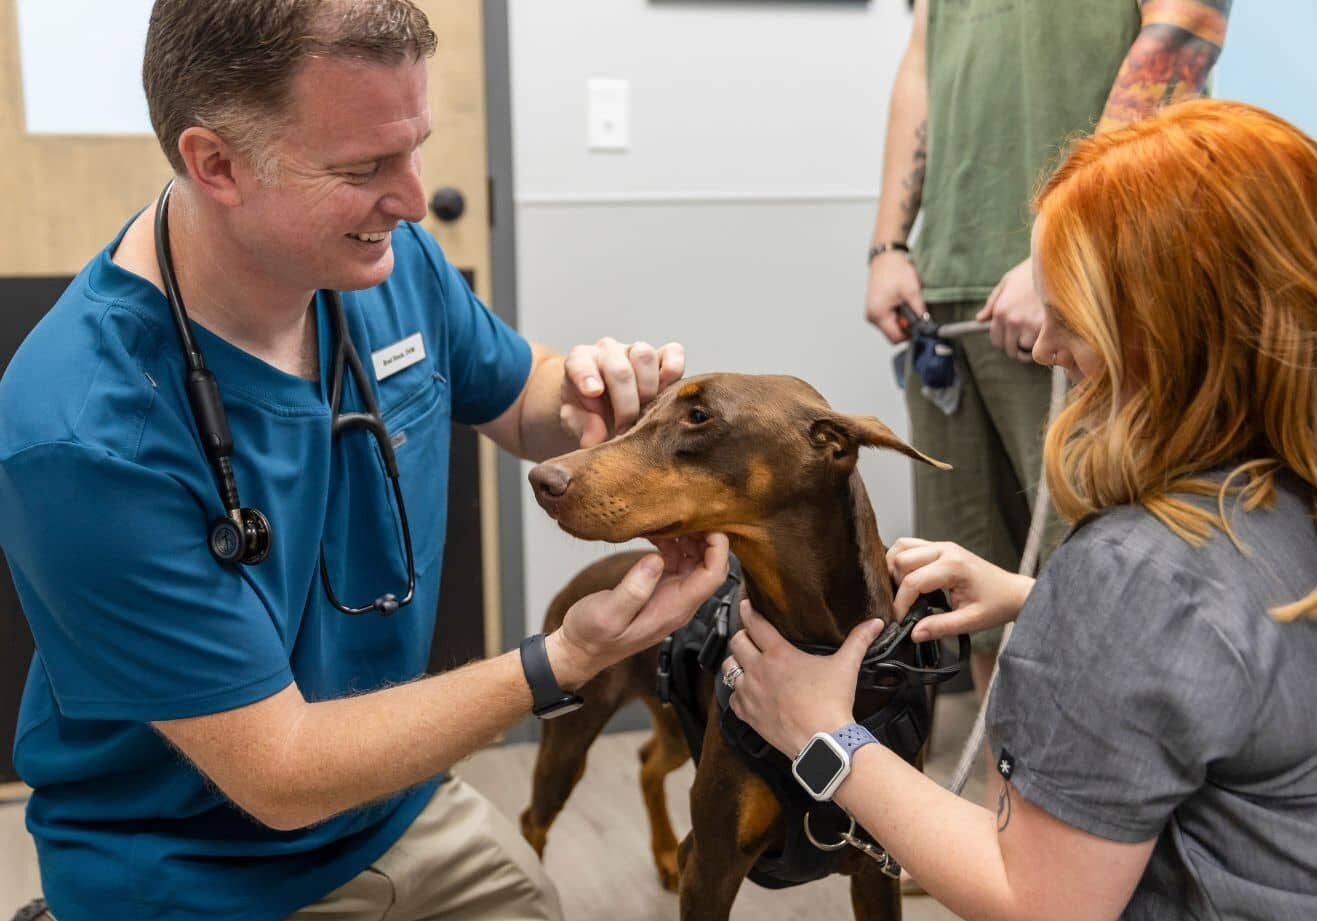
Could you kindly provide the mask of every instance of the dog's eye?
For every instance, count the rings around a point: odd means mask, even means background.
[[[695,425],[699,425],[708,421],[711,417],[703,409],[696,407],[691,410],[687,417],[687,421]]]

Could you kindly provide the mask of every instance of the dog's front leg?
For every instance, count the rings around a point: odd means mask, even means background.
[[[862,858],[865,862],[859,871],[851,877],[851,900],[856,921],[900,921],[902,914],[900,887],[898,881],[886,876],[867,858]]]
[[[692,830],[682,844],[679,854],[681,921],[726,921],[743,879],[771,841],[780,835],[781,811],[769,786],[748,770],[723,739],[716,718],[710,720],[691,795]]]

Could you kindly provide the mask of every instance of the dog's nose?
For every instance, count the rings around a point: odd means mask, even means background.
[[[529,479],[536,493],[538,498],[558,498],[565,494],[571,483],[571,473],[563,467],[548,463],[541,463],[532,468],[529,474]]]

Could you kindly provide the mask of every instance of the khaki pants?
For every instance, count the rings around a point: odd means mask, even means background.
[[[1041,366],[1017,361],[992,344],[986,333],[972,333],[954,340],[956,372],[963,387],[959,407],[950,417],[921,395],[917,375],[906,386],[912,442],[920,451],[954,466],[952,471],[941,471],[923,464],[914,464],[915,535],[926,540],[956,542],[975,554],[1012,572],[1017,571],[1029,529],[1031,508],[1040,476],[1042,445],[1050,401],[1051,371]],[[982,303],[961,302],[929,305],[930,314],[940,324],[972,320]],[[1052,510],[1043,537],[1040,564],[1058,544],[1066,529]],[[1001,627],[973,636],[974,652],[992,653],[1000,642]]]
[[[562,921],[556,890],[543,872],[541,861],[509,820],[485,798],[455,777],[439,787],[431,800],[402,838],[362,873],[321,900],[293,914],[288,921],[534,921]]]

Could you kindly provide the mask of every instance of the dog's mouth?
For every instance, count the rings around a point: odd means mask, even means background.
[[[658,528],[646,531],[635,536],[645,539],[651,539],[674,538],[680,536],[686,532],[681,521],[677,520]]]
[[[553,516],[561,530],[576,538],[586,540],[600,540],[611,543],[622,543],[635,539],[654,539],[675,538],[687,532],[681,520],[675,520],[658,527],[639,530],[631,528],[623,529],[602,521],[573,519],[569,516]]]

